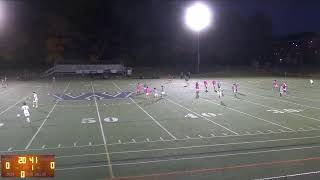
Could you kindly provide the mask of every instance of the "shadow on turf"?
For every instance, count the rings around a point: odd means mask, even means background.
[[[227,105],[222,101],[221,100],[220,105],[221,105],[226,107]]]
[[[46,111],[39,109],[36,110],[40,113],[47,114],[49,113],[49,111]]]
[[[237,92],[239,93],[236,93],[242,96],[248,96],[245,94]]]
[[[221,99],[220,104],[221,105],[225,107],[227,107],[227,106],[222,100],[221,98],[220,101]],[[210,99],[204,98],[200,98],[202,99],[210,101],[214,101],[216,102],[218,101]]]

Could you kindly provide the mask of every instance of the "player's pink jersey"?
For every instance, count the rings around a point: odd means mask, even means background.
[[[287,84],[285,83],[282,84],[284,85],[282,86],[287,87]]]
[[[276,80],[274,80],[273,83],[273,87],[276,88],[278,87],[278,84]]]
[[[146,88],[146,93],[149,94],[151,93],[151,91],[149,87]]]
[[[215,86],[216,82],[215,80],[212,80],[212,85]]]
[[[136,86],[136,91],[139,92],[141,91],[141,86],[139,82]]]
[[[208,84],[207,80],[204,80],[204,84],[207,88],[207,84]]]
[[[285,91],[286,91],[287,87],[286,83],[283,83],[282,86]]]

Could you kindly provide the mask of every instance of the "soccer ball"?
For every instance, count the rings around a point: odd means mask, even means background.
[[[17,117],[20,117],[20,114],[17,114]]]

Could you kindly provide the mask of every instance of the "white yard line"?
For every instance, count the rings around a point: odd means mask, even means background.
[[[315,99],[304,98],[300,97],[287,94],[286,96],[293,98],[299,99],[308,100],[309,101],[320,102],[319,100]]]
[[[320,138],[320,136],[311,136],[309,137],[287,138],[288,139],[276,139],[268,140],[252,141],[234,142],[230,143],[214,144],[205,145],[191,146],[174,147],[170,148],[162,148],[146,149],[138,150],[126,151],[122,151],[112,152],[108,154],[120,154],[139,153],[148,152],[163,151],[174,150],[193,149],[197,148],[216,147],[220,146],[239,145],[251,144],[266,143],[272,142],[291,141],[298,140],[315,139]],[[78,154],[74,155],[58,156],[54,157],[58,159],[61,158],[66,158],[79,157],[92,156],[96,156],[101,155],[106,153],[93,153],[91,154]]]
[[[276,110],[278,109],[271,106],[265,105],[258,103],[243,99],[240,100],[246,102],[260,106],[269,108],[275,110]],[[302,115],[290,112],[286,112],[286,113],[296,116],[298,116],[313,120],[318,121],[320,121],[320,119],[318,119]],[[231,98],[234,99],[239,100],[233,97]]]
[[[290,95],[291,94],[287,94],[286,96],[298,99],[308,100],[309,101],[320,102],[319,100],[315,99],[311,99],[303,97]],[[291,89],[294,91],[295,91],[300,94],[303,95],[305,95],[305,92],[298,91],[298,90],[290,88]],[[255,85],[253,88],[258,89]]]
[[[113,172],[112,165],[109,153],[107,142],[105,136],[104,130],[102,124],[101,118],[98,105],[96,99],[96,97],[94,97],[94,99],[96,107],[96,111],[98,116],[100,127],[101,132],[103,140],[106,153],[108,165],[110,176],[112,178],[114,178],[114,174]],[[91,83],[92,91],[95,96],[95,92],[94,87],[92,81]]]
[[[9,92],[14,89],[17,89],[15,88],[9,88],[5,90],[0,92],[0,94],[3,98],[3,95],[7,93],[8,92]]]
[[[320,110],[320,107],[309,106],[307,105],[297,103],[290,101],[285,100],[278,98],[264,96],[252,93],[246,91],[247,94],[252,94],[252,95],[268,99],[272,99],[276,101],[289,103],[294,104],[299,106],[304,107],[315,109],[316,109]],[[257,90],[262,90],[260,89],[255,88],[251,88],[244,86],[242,86],[246,89]],[[231,83],[226,83],[229,84]],[[266,91],[265,89],[264,91]]]
[[[297,116],[303,117],[311,120],[320,121],[320,119],[315,118],[306,116],[300,114],[290,113],[292,112],[287,112],[287,113]],[[270,106],[264,105],[263,105],[259,103],[256,103],[248,100],[240,99],[243,101],[251,103],[257,105],[270,108],[273,109],[278,109]],[[267,98],[269,97],[262,96],[257,94],[251,93],[247,93],[250,94],[260,97]],[[249,89],[253,89],[251,88],[246,88]],[[302,105],[300,106],[304,106],[306,105]]]
[[[93,166],[85,166],[77,167],[65,168],[57,169],[57,168],[54,170],[58,171],[73,170],[85,169],[92,168],[96,168],[107,167],[110,165],[97,165]]]
[[[292,177],[302,176],[306,175],[319,174],[320,172],[320,171],[312,171],[314,172],[299,173],[295,174],[291,174],[279,176],[270,177],[264,178],[259,178],[254,180],[267,180],[280,179],[284,179]]]
[[[143,144],[147,143],[148,144],[153,143],[164,142],[168,142],[187,141],[194,140],[211,139],[220,138],[237,137],[241,137],[252,136],[261,135],[280,134],[293,133],[297,133],[297,131],[285,131],[270,133],[271,132],[266,133],[260,132],[262,131],[257,131],[257,133],[244,134],[240,135],[236,135],[220,136],[215,136],[213,133],[211,136],[207,137],[200,138],[198,137],[192,138],[188,136],[187,138],[177,139],[156,140],[144,141],[138,141],[135,143],[139,144]],[[105,144],[84,145],[76,146],[77,147],[71,146],[66,146],[62,147],[60,143],[60,146],[57,147],[47,148],[45,150],[67,149],[82,148],[91,147],[95,147],[104,146]],[[38,149],[18,150],[4,151],[0,151],[0,153],[20,152],[35,151],[43,151],[43,149],[39,148]],[[131,140],[130,142],[122,142],[120,145],[119,142],[115,143],[110,143],[106,145],[110,146],[114,146],[123,145],[132,144]],[[320,129],[315,129],[313,130],[303,130],[298,132],[305,132],[320,131]]]
[[[177,139],[174,135],[165,128],[153,117],[145,110],[139,105],[130,97],[128,98],[139,108],[154,121],[159,127],[165,131],[168,135],[174,139]],[[123,92],[122,90],[116,83],[112,82],[114,86],[120,90],[122,92]]]
[[[19,100],[14,104],[10,106],[6,109],[1,112],[0,111],[0,116],[9,110],[14,107],[18,104],[27,99],[31,94],[29,95],[24,97]],[[39,91],[40,88],[39,88],[35,91]]]
[[[284,126],[281,125],[267,120],[262,118],[258,117],[252,115],[241,111],[230,107],[225,106],[227,107],[224,108],[226,108],[233,111],[237,112],[241,114],[248,115],[246,116],[252,117],[259,120],[272,124],[276,126],[284,128],[291,131],[295,131],[294,130],[288,127]],[[221,105],[217,103],[212,101],[213,100],[209,100],[201,98],[202,99],[206,101],[216,105],[221,106]]]
[[[37,135],[45,123],[48,119],[55,108],[59,101],[56,101],[52,108],[49,112],[44,120],[36,132],[30,140],[26,146],[25,149],[26,150],[28,149]],[[62,94],[66,91],[67,91],[68,88],[70,84],[70,81],[65,88]]]
[[[201,115],[191,110],[176,102],[170,99],[166,98],[165,98],[166,100],[186,110],[197,115],[210,122],[226,130],[227,130],[232,133],[236,135],[240,135],[238,133],[228,128],[213,121],[209,119],[208,118]]]
[[[145,164],[158,163],[176,161],[184,161],[189,160],[204,159],[208,159],[222,157],[238,156],[245,155],[261,154],[266,153],[271,153],[287,151],[302,150],[311,149],[320,148],[320,146],[318,145],[316,146],[308,146],[292,148],[285,148],[266,150],[253,151],[234,153],[220,154],[216,155],[198,156],[189,157],[181,158],[160,159],[156,160],[145,161],[141,161],[122,163],[116,163],[112,165],[115,166],[123,166],[132,165]],[[69,170],[74,170],[88,168],[93,168],[107,166],[109,165],[98,165],[96,166],[83,166],[79,167],[63,168],[59,168],[55,169],[58,171]]]

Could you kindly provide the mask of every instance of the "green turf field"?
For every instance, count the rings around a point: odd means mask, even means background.
[[[214,93],[210,82],[208,94],[201,89],[200,98],[195,98],[194,82],[199,81],[203,89],[203,79],[190,79],[190,87],[184,87],[184,80],[175,79],[170,82],[166,79],[148,80],[116,80],[60,79],[54,84],[43,81],[11,82],[7,88],[0,88],[0,154],[54,154],[56,161],[56,173],[54,179],[69,180],[136,179],[168,179],[172,180],[233,179],[237,180],[276,177],[287,175],[294,175],[290,179],[319,179],[320,175],[312,172],[319,172],[320,158],[319,154],[320,146],[320,80],[315,80],[314,88],[309,86],[308,79],[286,78],[289,94],[280,98],[278,92],[272,90],[273,77],[261,78],[219,78],[226,95],[221,99]],[[106,100],[91,97],[91,100],[55,100],[53,94],[69,94],[74,97],[84,93],[96,94],[104,92],[115,95],[121,92],[135,91],[135,85],[138,81],[159,89],[164,84],[167,95],[162,99],[147,98],[143,95],[133,95],[127,98],[114,98]],[[27,102],[31,109],[31,125],[27,124],[20,109],[23,101]],[[32,108],[32,91],[37,91],[40,105],[38,109]],[[235,97],[231,91],[231,84],[235,81],[240,83],[239,94]],[[310,173],[301,177],[301,173]]]

